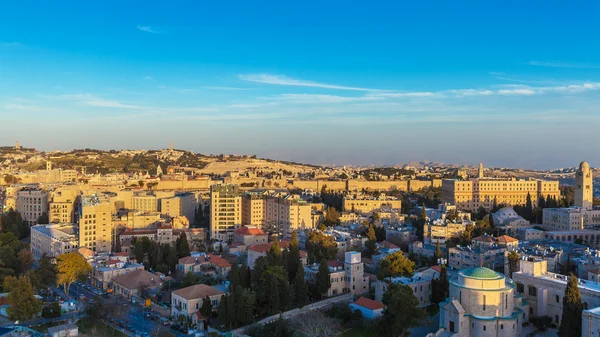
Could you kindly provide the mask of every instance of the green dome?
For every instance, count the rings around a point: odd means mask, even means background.
[[[462,274],[467,277],[481,279],[496,279],[502,277],[498,273],[488,268],[482,267],[478,267],[476,268],[472,268],[462,271]]]

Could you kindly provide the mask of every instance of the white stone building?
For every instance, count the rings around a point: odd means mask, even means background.
[[[526,305],[521,296],[514,293],[514,285],[511,280],[503,275],[483,267],[478,267],[465,270],[458,273],[457,277],[450,280],[449,296],[444,302],[440,303],[440,327],[445,336],[471,336],[476,337],[482,336],[521,337],[522,324],[526,318]]]
[[[31,227],[31,251],[34,259],[39,260],[44,254],[50,257],[54,258],[61,254],[62,254],[78,250],[78,236],[74,230],[74,226],[70,224],[50,224],[46,225],[38,225]]]

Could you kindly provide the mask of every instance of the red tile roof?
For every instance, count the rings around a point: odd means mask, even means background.
[[[168,225],[163,225],[156,228],[159,229],[164,230],[167,229],[172,229],[172,226]]]
[[[217,289],[207,285],[202,284],[195,285],[173,291],[172,294],[177,295],[187,300],[191,300],[195,299],[204,298],[208,296],[210,297],[225,294],[225,293]]]
[[[212,254],[208,254],[206,255],[210,258],[210,262],[214,263],[217,266],[223,268],[231,267],[231,264],[225,259],[219,256]]]
[[[493,237],[487,235],[483,235],[472,239],[474,241],[490,242],[494,242],[494,241]]]
[[[121,256],[128,257],[129,255],[129,253],[125,252],[120,252],[112,254],[115,256]]]
[[[437,265],[435,266],[431,266],[431,269],[435,270],[436,272],[441,273],[441,266]]]
[[[519,242],[518,241],[518,240],[514,238],[507,235],[503,235],[497,238],[498,242],[509,243]]]
[[[401,248],[396,245],[392,243],[387,241],[384,241],[380,243],[386,248],[391,249],[398,249]]]
[[[333,260],[332,261],[328,261],[327,263],[329,267],[337,268],[338,267],[343,267],[344,265],[345,264],[339,261]]]
[[[366,308],[370,310],[374,310],[383,309],[384,307],[383,303],[373,300],[369,299],[365,297],[361,297],[356,301],[353,303],[357,305]]]
[[[266,244],[259,244],[250,246],[248,249],[253,251],[265,253],[269,251],[270,250],[273,243],[268,243]],[[279,242],[280,248],[283,249],[289,246],[289,241],[285,240]]]
[[[235,230],[234,233],[240,235],[266,235],[266,233],[261,230],[262,229],[256,227],[252,227],[252,228],[245,226]]]

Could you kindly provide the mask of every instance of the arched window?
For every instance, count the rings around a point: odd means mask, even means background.
[[[536,297],[537,297],[537,288],[533,285],[528,285],[528,292],[529,296]]]

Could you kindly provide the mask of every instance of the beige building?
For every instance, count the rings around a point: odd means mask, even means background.
[[[132,196],[131,201],[131,209],[144,212],[157,212],[158,208],[158,200],[156,195],[148,193],[139,193]]]
[[[539,198],[543,196],[546,198],[550,197],[560,199],[559,181],[550,181],[530,179],[507,179],[485,178],[481,177],[467,180],[445,179],[442,182],[442,202],[456,205],[459,210],[477,211],[480,206],[488,210],[493,208],[494,204],[499,205],[513,206],[518,205],[525,205],[527,200],[527,196],[530,195],[533,206],[537,206]]]
[[[197,204],[196,196],[192,193],[179,193],[174,196],[168,198],[164,198],[160,200],[160,210],[162,214],[166,214],[173,218],[181,216],[185,216],[191,224],[193,221],[194,223]]]
[[[34,260],[39,260],[44,255],[54,258],[62,254],[78,250],[78,238],[77,234],[74,230],[74,226],[69,224],[50,224],[46,225],[36,225],[31,228],[31,242],[30,247]]]
[[[40,188],[30,187],[26,187],[16,192],[16,210],[20,213],[21,217],[31,225],[37,224],[37,219],[44,213],[48,214],[48,192]]]
[[[212,185],[210,194],[211,200],[210,235],[212,240],[232,241],[234,237],[234,231],[240,227],[242,223],[242,199],[238,185]]]
[[[299,195],[290,195],[282,193],[273,193],[266,191],[259,193],[245,193],[242,198],[242,224],[246,226],[254,226],[259,227],[266,231],[277,233],[285,238],[289,237],[293,231],[300,229],[309,229],[313,228],[312,205],[301,199]]]
[[[51,200],[49,204],[49,219],[51,223],[73,223],[76,221],[75,216],[75,204],[80,193],[80,189],[68,189],[58,189],[52,192],[51,196]]]
[[[114,294],[120,296],[130,299],[131,298],[138,298],[138,300],[142,297],[144,289],[150,292],[157,289],[160,289],[162,285],[162,281],[159,276],[151,273],[142,269],[137,269],[125,274],[117,276],[113,278]]]
[[[234,242],[239,243],[246,246],[250,246],[258,244],[268,244],[268,235],[259,228],[255,226],[244,226],[234,231]]]
[[[446,332],[445,336],[502,337],[521,337],[522,325],[526,320],[527,304],[522,297],[514,292],[514,284],[504,275],[483,267],[478,267],[465,270],[459,272],[456,278],[450,279],[449,296],[444,302],[440,303],[440,332]]]
[[[79,212],[79,243],[80,247],[86,247],[98,252],[111,252],[113,247],[113,243],[112,206],[108,199],[103,194],[93,194],[81,196],[81,202]]]
[[[424,238],[425,244],[437,244],[438,242],[441,244],[445,244],[446,241],[453,238],[460,238],[465,229],[468,222],[448,222],[441,220],[437,220],[432,222],[425,226]]]
[[[343,211],[350,211],[364,213],[369,213],[380,208],[384,208],[401,209],[401,202],[398,198],[386,196],[386,195],[382,193],[377,197],[373,197],[362,195],[357,195],[345,197],[343,200]]]
[[[225,293],[213,287],[203,284],[198,284],[192,286],[176,290],[172,292],[171,312],[171,316],[176,317],[183,315],[190,319],[195,323],[197,319],[197,314],[202,306],[203,300],[208,297],[211,301],[213,311],[217,309],[220,303],[221,298]]]
[[[543,225],[547,230],[564,231],[582,230],[586,228],[590,228],[600,223],[600,210],[587,210],[581,207],[572,206],[574,207],[562,208],[547,208],[543,209]]]

